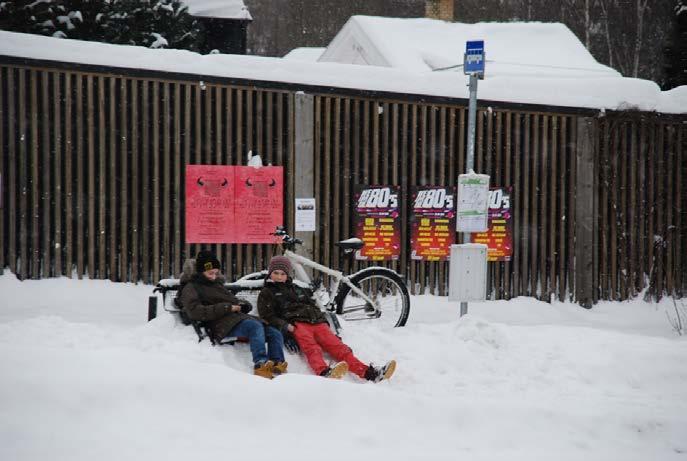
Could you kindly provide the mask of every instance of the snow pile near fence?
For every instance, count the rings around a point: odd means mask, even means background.
[[[303,60],[220,54],[201,55],[187,51],[114,45],[0,31],[0,56],[58,61],[72,63],[190,74],[199,78],[218,77],[314,86],[457,98],[468,98],[467,77],[458,71],[436,72],[322,62],[308,62]],[[481,101],[497,101],[601,109],[634,109],[672,113],[687,113],[687,94],[662,92],[656,83],[646,80],[621,77],[608,70],[597,76],[595,71],[584,79],[579,78],[579,68],[584,69],[588,62],[580,57],[577,62],[573,55],[568,62],[569,69],[559,69],[556,75],[532,73],[524,76],[512,73],[517,66],[510,65],[511,73],[488,73],[486,79],[480,82],[479,97]],[[463,44],[456,45],[456,56],[462,56]],[[499,52],[508,56],[508,48]]]
[[[364,360],[398,359],[399,365],[394,379],[375,385],[350,376],[338,382],[311,375],[301,357],[289,356],[291,373],[271,381],[252,376],[247,346],[215,347],[197,341],[191,329],[176,324],[164,311],[151,323],[145,321],[150,286],[67,279],[19,282],[11,273],[0,276],[0,369],[0,458],[15,461],[44,459],[77,461],[108,460],[269,459],[277,454],[281,460],[360,459],[425,460],[581,460],[681,460],[687,450],[687,342],[674,336],[663,311],[671,304],[605,303],[590,311],[569,304],[548,305],[525,297],[506,302],[470,303],[468,316],[457,320],[458,307],[434,295],[414,297],[408,327],[383,331],[365,323],[346,328],[344,338]]]

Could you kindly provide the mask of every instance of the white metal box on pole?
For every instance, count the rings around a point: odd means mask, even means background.
[[[482,301],[486,300],[487,281],[487,246],[483,244],[457,244],[451,245],[450,254],[449,279],[449,301],[469,302],[472,301]]]

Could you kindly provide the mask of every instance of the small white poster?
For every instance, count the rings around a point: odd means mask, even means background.
[[[316,231],[316,205],[315,198],[295,198],[295,231]]]
[[[459,175],[458,184],[457,204],[456,227],[457,232],[467,232],[471,233],[480,232],[486,232],[488,228],[489,175],[471,173]]]

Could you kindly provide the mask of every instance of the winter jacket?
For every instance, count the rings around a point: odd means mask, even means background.
[[[311,298],[311,293],[307,290],[294,284],[289,278],[285,283],[276,283],[268,279],[259,295],[257,303],[259,315],[271,325],[283,332],[285,331],[288,325],[297,322],[302,322],[314,324],[327,322],[327,318]]]
[[[235,326],[243,320],[247,319],[262,320],[243,312],[231,312],[232,305],[239,305],[239,301],[231,291],[224,287],[224,281],[220,278],[213,281],[196,272],[182,288],[179,298],[182,307],[190,319],[203,322],[208,326],[214,339],[218,341],[226,337]]]

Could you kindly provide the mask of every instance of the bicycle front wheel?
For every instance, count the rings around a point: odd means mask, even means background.
[[[407,288],[404,282],[396,272],[385,268],[369,268],[352,275],[350,281],[364,293],[374,303],[371,304],[345,284],[343,284],[336,298],[337,314],[346,321],[378,320],[383,326],[392,327],[401,327],[405,325],[409,316],[410,300]]]

